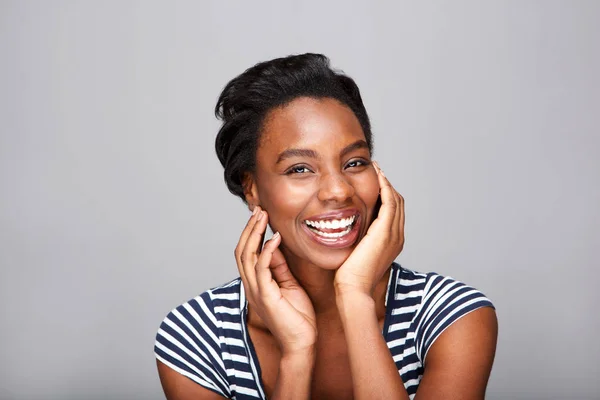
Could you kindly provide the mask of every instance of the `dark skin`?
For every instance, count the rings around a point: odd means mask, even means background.
[[[332,99],[299,98],[285,106],[271,111],[266,119],[257,156],[257,170],[246,177],[246,200],[254,213],[243,232],[236,250],[236,258],[249,303],[248,328],[260,362],[265,390],[269,398],[391,398],[404,399],[408,397],[381,333],[385,312],[384,298],[389,274],[389,265],[401,250],[404,242],[404,202],[371,159],[360,124],[351,109]],[[416,399],[482,399],[494,358],[498,322],[492,308],[482,308],[467,314],[445,330],[431,347],[425,361],[425,370]],[[355,209],[362,220],[357,240],[349,246],[333,249],[313,242],[303,230],[303,221],[325,211]],[[217,399],[221,397],[158,362],[159,374],[168,400]],[[260,249],[267,223],[277,234]],[[382,206],[378,216],[373,215],[380,190]],[[374,377],[370,372],[374,367],[380,372]]]

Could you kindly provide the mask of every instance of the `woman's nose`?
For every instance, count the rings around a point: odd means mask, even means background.
[[[326,202],[330,201],[341,202],[345,202],[353,196],[355,192],[353,185],[346,179],[342,173],[330,173],[322,176],[320,180],[320,186],[318,196],[319,200]]]

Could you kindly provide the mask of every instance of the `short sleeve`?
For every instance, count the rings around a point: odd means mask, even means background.
[[[421,307],[416,317],[417,323],[416,334],[416,348],[417,354],[423,364],[431,346],[444,330],[462,317],[475,310],[484,307],[490,307],[495,308],[491,301],[481,292],[449,277],[445,277],[432,273],[428,274]]]
[[[210,297],[207,292],[197,297],[171,311],[162,322],[157,333],[154,349],[155,357],[164,364],[202,386],[227,398],[231,398],[231,393],[224,364],[221,355],[220,341],[218,335],[218,322],[215,317]]]

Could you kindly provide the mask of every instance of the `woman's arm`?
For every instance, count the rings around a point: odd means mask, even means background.
[[[226,398],[202,386],[157,360],[157,367],[162,387],[167,400],[221,400]]]
[[[275,386],[273,393],[269,399],[306,399],[310,398],[310,390],[315,358],[314,352],[290,356],[284,356],[281,358],[279,371]]]
[[[431,347],[426,357],[424,374],[414,400],[442,399],[449,400],[483,400],[495,355],[498,325],[494,308],[484,307],[471,312],[449,326],[437,339]],[[377,323],[373,298],[347,293],[338,296],[338,305],[346,336],[353,380],[355,399],[408,399],[403,383]]]
[[[484,399],[487,385],[495,355],[498,327],[496,313],[492,307],[483,307],[469,313],[459,319],[449,326],[436,340],[431,346],[426,356],[425,363],[425,371],[415,398],[419,400],[427,399],[470,400]]]
[[[353,382],[353,387],[355,399],[409,399],[403,383],[380,329],[376,315],[375,302],[372,297],[364,294],[349,292],[337,294],[337,304],[343,325],[347,343]]]

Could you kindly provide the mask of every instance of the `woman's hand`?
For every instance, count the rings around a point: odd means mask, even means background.
[[[402,250],[404,243],[404,225],[405,221],[404,206],[404,199],[391,185],[377,164],[373,163],[377,173],[380,187],[381,205],[378,215],[369,228],[365,236],[337,272],[335,278],[335,286],[337,293],[345,293],[349,291],[358,292],[372,296],[374,289],[394,260]]]
[[[282,253],[278,247],[281,242],[281,238],[278,232],[261,248],[268,221],[268,214],[257,206],[247,225],[243,231],[235,251],[236,260],[250,306],[263,321],[280,346],[283,358],[313,351],[317,336],[316,319],[314,309],[308,296],[292,274]]]

